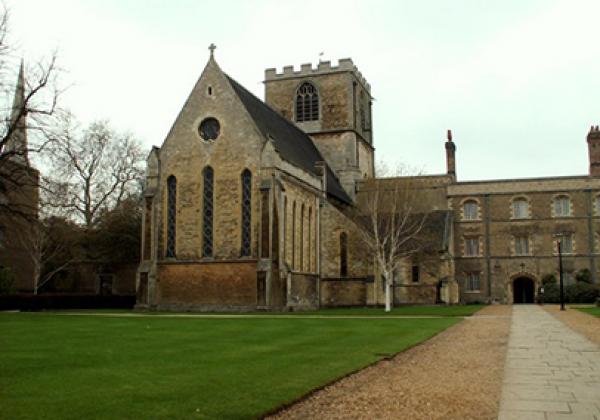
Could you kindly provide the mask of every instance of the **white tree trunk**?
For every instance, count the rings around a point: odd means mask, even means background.
[[[391,310],[391,282],[388,275],[386,273],[385,280],[386,284],[385,291],[385,312],[390,312]]]

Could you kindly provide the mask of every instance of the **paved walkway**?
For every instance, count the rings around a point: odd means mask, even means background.
[[[534,420],[583,419],[600,420],[600,347],[594,344],[536,305],[514,305],[500,408],[499,420]]]

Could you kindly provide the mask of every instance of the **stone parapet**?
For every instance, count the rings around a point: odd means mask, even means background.
[[[295,78],[303,76],[310,76],[321,75],[339,72],[352,72],[369,93],[371,89],[369,84],[350,58],[339,59],[337,66],[332,66],[330,61],[320,61],[315,69],[310,63],[301,64],[299,71],[295,71],[293,66],[284,66],[282,72],[278,73],[276,68],[269,68],[265,70],[265,82],[290,78]]]

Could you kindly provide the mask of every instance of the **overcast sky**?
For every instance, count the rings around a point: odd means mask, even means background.
[[[278,0],[251,1],[149,0],[6,0],[11,13],[11,34],[28,63],[58,47],[61,66],[68,71],[62,79],[72,85],[62,102],[84,121],[108,118],[119,128],[134,132],[146,146],[160,145],[209,57],[208,44],[217,44],[216,58],[222,69],[262,99],[264,95],[262,82],[265,68],[319,62],[319,52],[333,62],[350,56],[371,85],[375,101],[373,111],[376,158],[405,163],[429,173],[445,172],[445,131],[452,128],[457,149],[457,172],[460,180],[587,174],[588,168],[586,137],[590,124],[600,124],[600,0],[583,1],[519,0],[380,1]]]

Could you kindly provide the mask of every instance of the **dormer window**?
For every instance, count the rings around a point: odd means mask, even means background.
[[[296,122],[316,121],[319,120],[319,98],[318,93],[314,85],[308,82],[304,82],[298,89],[296,95]]]

